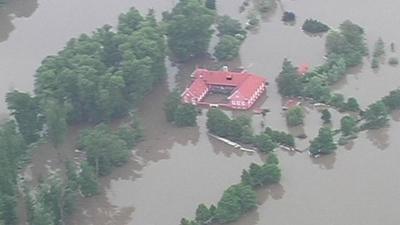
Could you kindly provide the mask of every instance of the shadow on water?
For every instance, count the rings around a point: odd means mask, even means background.
[[[39,6],[38,1],[39,0],[8,0],[4,5],[0,6],[0,42],[7,40],[10,34],[15,28],[13,24],[12,20],[16,18],[26,17],[30,17],[35,11],[38,7]]]
[[[324,155],[318,158],[310,157],[312,163],[318,165],[320,169],[323,169],[330,170],[334,168],[334,165],[336,161],[336,153],[333,153],[329,155]]]
[[[372,143],[375,146],[379,149],[382,150],[384,150],[389,147],[390,143],[389,142],[389,136],[388,132],[389,128],[381,128],[383,129],[373,130],[369,130],[365,133],[367,133],[367,137]]]

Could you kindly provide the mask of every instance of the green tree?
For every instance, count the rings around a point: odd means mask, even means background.
[[[129,35],[138,30],[144,20],[144,18],[143,18],[138,10],[134,8],[131,8],[128,12],[119,16],[118,27],[118,31],[123,34]]]
[[[296,126],[300,125],[304,123],[304,118],[305,116],[303,111],[301,107],[295,107],[288,110],[286,116],[287,124],[290,126]]]
[[[95,195],[99,193],[99,186],[97,178],[94,170],[93,167],[86,163],[82,163],[81,170],[79,178],[79,184],[81,193],[86,197],[90,197]]]
[[[196,126],[197,122],[196,123],[197,117],[197,112],[195,106],[194,106],[190,104],[182,104],[177,107],[174,114],[174,119],[175,123],[178,127],[195,126]]]
[[[167,121],[169,122],[173,122],[175,119],[175,112],[178,107],[179,107],[181,100],[180,94],[178,90],[176,88],[174,91],[169,94],[165,103],[164,104],[164,109],[166,116]]]
[[[113,168],[113,167],[117,167],[122,165],[128,161],[131,152],[126,142],[120,137],[116,134],[112,132],[110,128],[103,124],[101,124],[92,129],[86,130],[82,134],[79,141],[82,148],[87,154],[87,160],[89,164],[95,169],[95,174],[98,176],[102,176],[110,174]]]
[[[358,112],[360,109],[359,105],[356,99],[352,97],[350,97],[347,101],[346,106],[345,104],[345,109],[352,112]]]
[[[395,110],[400,108],[400,89],[397,89],[390,92],[389,95],[385,96],[382,100],[385,105],[388,109],[389,110]]]
[[[379,38],[375,43],[374,45],[373,56],[374,57],[379,57],[385,54],[385,45],[383,40],[381,39],[383,38]]]
[[[224,16],[222,16],[218,17],[217,22],[217,29],[220,35],[226,35],[235,36],[239,35],[244,38],[245,38],[247,32],[243,29],[241,23],[239,23],[241,22],[226,15]]]
[[[388,110],[386,106],[383,101],[378,101],[377,103],[371,104],[365,112],[364,115],[365,123],[362,128],[371,129],[377,129],[386,126],[388,122]]]
[[[46,119],[46,126],[47,124],[49,138],[54,147],[56,148],[61,144],[63,143],[67,130],[66,111],[65,107],[53,101],[50,101],[46,103],[45,115]]]
[[[168,44],[169,48],[175,57],[180,60],[186,60],[193,56],[195,56],[207,52],[208,47],[210,42],[212,33],[211,26],[213,24],[215,16],[213,10],[206,8],[202,1],[194,0],[186,0],[184,1],[179,1],[167,18],[165,18],[167,26],[166,30],[168,39]]]
[[[311,19],[307,19],[302,26],[302,29],[307,32],[312,33],[319,33],[326,32],[330,29],[329,26],[328,26],[317,20]]]
[[[282,66],[282,70],[276,80],[278,84],[278,89],[280,94],[284,96],[298,96],[302,95],[302,90],[303,86],[300,78],[297,72],[297,68],[293,66],[291,62],[286,59],[285,59]]]
[[[266,163],[269,164],[274,164],[278,165],[279,164],[279,160],[276,154],[272,153],[271,152],[268,156]]]
[[[26,143],[29,144],[34,142],[38,140],[40,134],[38,134],[42,127],[43,122],[40,117],[40,108],[38,103],[37,98],[31,97],[28,93],[23,93],[15,90],[6,94],[6,101],[9,109],[17,122],[20,131]]]
[[[332,95],[329,101],[329,104],[335,107],[340,109],[344,107],[345,107],[345,103],[344,100],[345,100],[343,95],[338,93],[336,93]]]
[[[330,92],[329,87],[325,84],[321,78],[317,77],[312,77],[310,81],[307,83],[306,84],[304,90],[304,95],[307,97],[313,98],[315,100],[321,102],[328,102],[330,99]]]
[[[250,186],[241,184],[233,185],[226,190],[218,204],[216,211],[216,220],[220,223],[226,223],[234,221],[238,219],[243,214],[256,207],[256,193],[252,190]]]
[[[311,144],[309,148],[310,153],[314,155],[321,154],[329,154],[333,152],[337,147],[333,140],[332,130],[328,127],[322,127],[324,128],[320,128],[318,136],[313,140],[312,139]]]
[[[52,212],[47,211],[41,204],[37,204],[34,206],[33,219],[31,222],[31,225],[56,225],[56,223],[54,223],[54,219],[51,213]]]
[[[200,204],[197,209],[196,212],[196,218],[195,220],[200,224],[209,224],[215,215],[212,214],[214,213],[209,210],[204,204]]]
[[[331,114],[328,109],[324,109],[323,111],[322,109],[322,114],[321,118],[326,124],[331,122]]]
[[[277,145],[268,134],[263,133],[256,136],[255,137],[255,144],[256,146],[261,152],[266,153],[273,151],[277,146]]]
[[[249,171],[245,170],[243,170],[241,178],[242,182],[243,183],[251,186],[254,188],[261,187],[261,186],[273,184],[279,182],[279,181],[281,177],[281,171],[279,167],[278,166],[278,162],[277,158],[272,157],[270,161],[261,166],[253,163],[250,166]]]
[[[223,137],[227,137],[228,133],[229,125],[231,121],[229,117],[222,111],[218,109],[210,109],[207,113],[207,121],[206,125],[209,131],[214,134]]]
[[[339,25],[339,31],[332,31],[327,35],[326,42],[326,47],[328,55],[335,54],[339,56],[345,60],[347,68],[350,67],[355,66],[361,63],[363,57],[367,52],[366,44],[364,37],[364,30],[359,26],[348,20]]]
[[[342,132],[344,136],[348,136],[352,134],[355,130],[357,122],[350,116],[344,116],[341,120],[341,132]]]
[[[240,46],[242,41],[232,36],[228,35],[224,35],[220,40],[216,46],[214,55],[218,60],[222,61],[231,60],[235,58],[239,55]]]

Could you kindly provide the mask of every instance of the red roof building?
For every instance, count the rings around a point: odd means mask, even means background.
[[[226,98],[230,101],[228,104],[220,104],[227,107],[237,109],[247,109],[251,107],[262,93],[266,90],[267,80],[263,77],[246,72],[231,72],[224,68],[224,71],[211,71],[204,69],[195,69],[194,76],[195,79],[192,83],[182,94],[182,102],[193,104],[209,104],[203,101],[204,98],[209,91],[213,90],[227,91],[231,94]]]
[[[310,68],[308,64],[303,64],[299,66],[297,70],[298,74],[302,76],[304,76],[308,73]]]

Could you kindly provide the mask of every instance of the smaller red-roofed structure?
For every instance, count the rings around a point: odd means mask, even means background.
[[[310,68],[308,64],[303,64],[299,66],[297,70],[298,74],[302,76],[306,75],[309,71]]]
[[[204,97],[210,92],[225,93],[230,95],[227,97],[228,103],[218,104],[220,105],[236,109],[249,109],[266,89],[267,82],[265,78],[246,72],[231,72],[225,67],[223,71],[212,71],[204,69],[196,69],[193,74],[195,79],[189,87],[181,95],[183,102],[196,105],[199,104],[211,104],[204,101]]]

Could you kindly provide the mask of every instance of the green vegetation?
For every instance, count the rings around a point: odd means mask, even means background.
[[[362,129],[378,129],[383,127],[387,125],[388,123],[388,108],[385,104],[384,101],[379,101],[377,102],[372,104],[368,106],[367,110],[364,113],[363,118],[365,119],[365,123],[362,125]]]
[[[241,23],[237,20],[225,15],[226,16],[222,16],[218,17],[217,22],[217,29],[220,35],[224,35],[237,36],[239,35],[245,38],[247,34],[246,30],[243,29]]]
[[[322,114],[321,119],[323,120],[324,124],[328,124],[331,123],[331,114],[328,109],[325,109],[321,111]]]
[[[371,67],[374,68],[378,68],[380,63],[380,61],[382,57],[385,53],[385,45],[382,39],[380,37],[375,43],[373,52],[372,57]]]
[[[278,86],[279,93],[284,96],[290,96],[288,97],[297,96],[302,96],[303,86],[302,80],[300,76],[298,75],[297,70],[290,61],[285,58],[282,65],[282,70],[279,75],[276,79]]]
[[[206,7],[203,3],[203,1],[193,0],[186,0],[184,1],[179,1],[177,5],[173,9],[171,13],[164,13],[164,20],[167,24],[166,31],[168,39],[168,45],[171,52],[178,60],[187,60],[192,57],[207,52],[212,34],[211,26],[214,22],[215,16],[215,12]]]
[[[167,98],[166,102],[164,104],[164,113],[165,111],[167,121],[173,123],[179,127],[196,126],[197,122],[196,123],[197,117],[197,112],[195,106],[194,106],[190,104],[182,104],[181,102],[181,98],[178,90],[173,90],[175,91],[171,92]]]
[[[257,204],[256,199],[256,194],[254,190],[250,186],[242,184],[233,185],[226,190],[217,205],[217,208],[215,214],[215,220],[219,223],[226,223],[230,222],[235,221],[242,215],[246,213],[252,209],[256,208]]]
[[[313,34],[317,33],[321,33],[326,32],[330,29],[329,26],[328,26],[317,20],[311,19],[307,19],[302,26],[302,29],[306,32],[313,33]]]
[[[207,127],[210,132],[221,137],[227,138],[233,141],[237,141],[245,143],[252,143],[254,138],[252,132],[250,123],[252,122],[246,117],[241,116],[235,119],[231,119],[222,111],[218,109],[210,109],[207,113]]]
[[[328,127],[324,127],[319,129],[319,135],[313,140],[312,140],[310,145],[309,150],[312,155],[325,154],[329,154],[333,152],[337,147],[333,140],[332,130]]]
[[[279,161],[275,154],[270,154],[267,160],[267,162],[262,165],[251,163],[249,170],[243,170],[240,184],[233,185],[224,191],[222,198],[218,202],[216,208],[213,204],[208,208],[203,204],[199,205],[196,211],[196,216],[195,220],[182,219],[180,225],[203,225],[207,224],[211,225],[218,224],[223,224],[236,221],[244,214],[257,207],[257,198],[255,189],[265,186],[277,183],[280,181],[281,175],[281,171],[278,165]]]
[[[391,111],[400,109],[400,89],[398,89],[391,91],[388,95],[383,98],[382,99],[383,102],[388,109],[389,110]]]
[[[21,133],[19,133],[16,125],[14,121],[10,121],[0,126],[0,169],[1,173],[0,180],[0,221],[2,221],[6,224],[14,225],[17,224],[17,214],[16,210],[17,202],[17,182],[18,170],[25,157],[27,149],[24,139]]]
[[[266,153],[273,151],[276,147],[278,147],[277,145],[268,134],[264,133],[261,134],[257,135],[256,134],[254,141],[255,146],[261,151],[261,152]]]
[[[130,143],[126,141],[126,130],[124,136],[119,136],[120,132],[114,133],[109,127],[104,124],[101,124],[92,129],[85,130],[81,135],[79,142],[81,147],[87,154],[87,161],[89,165],[93,167],[96,175],[99,176],[104,176],[110,174],[113,168],[116,167],[121,166],[129,160],[130,153],[133,146],[136,142],[135,138],[139,137],[136,134],[137,130],[133,128],[124,128],[126,129],[130,129],[130,138],[134,141]]]
[[[196,120],[197,118],[197,112],[195,106],[194,106],[190,104],[182,104],[177,108],[176,109],[174,115],[174,120],[176,125],[179,127],[196,126],[197,124]]]
[[[340,124],[341,122],[341,129],[340,129],[343,135],[344,136],[348,136],[352,135],[357,131],[356,128],[357,123],[353,117],[349,116],[345,116],[341,119]]]
[[[359,65],[362,61],[363,56],[367,54],[367,49],[364,37],[364,30],[359,26],[348,20],[339,25],[339,31],[332,31],[328,34],[326,42],[326,47],[328,58],[335,58],[335,57],[344,59],[347,68],[354,66]]]
[[[95,170],[92,166],[85,162],[85,163],[82,164],[81,169],[79,180],[80,191],[84,197],[90,197],[95,195],[98,194],[99,190],[99,186]]]
[[[272,130],[271,128],[267,127],[265,130],[265,133],[269,135],[273,141],[282,145],[289,147],[295,147],[295,142],[294,137],[290,134],[286,134],[288,133]]]
[[[151,11],[146,17],[142,17],[135,8],[126,13],[119,17],[118,32],[113,32],[110,26],[105,26],[99,29],[90,36],[83,34],[79,38],[70,40],[65,48],[55,56],[47,57],[37,71],[35,85],[35,93],[43,109],[48,109],[47,104],[58,110],[65,109],[66,119],[69,123],[84,121],[94,122],[108,120],[125,115],[131,107],[138,103],[152,87],[154,83],[165,75],[165,67],[164,63],[165,55],[164,37]]]
[[[242,183],[249,185],[254,188],[262,187],[263,186],[273,184],[279,182],[281,175],[281,171],[277,164],[275,164],[276,161],[275,161],[270,160],[274,163],[266,163],[265,164],[261,166],[254,163],[251,164],[249,170],[243,170],[241,178],[242,179]]]
[[[31,97],[29,94],[16,91],[12,91],[7,94],[6,99],[7,104],[12,116],[14,117],[18,125],[18,127],[26,143],[29,144],[35,142],[39,139],[39,133],[42,129],[43,123],[43,118],[39,117],[40,109],[38,99],[35,97]]]
[[[227,60],[231,60],[237,57],[239,54],[240,47],[243,41],[246,37],[246,31],[242,27],[239,21],[231,18],[228,16],[223,16],[218,18],[217,23],[217,29],[221,37],[218,43],[215,48],[215,52],[214,55],[218,60],[222,61]]]
[[[27,195],[28,221],[33,225],[45,225],[43,224],[58,225],[63,224],[65,220],[74,210],[75,203],[77,196],[77,180],[76,173],[71,165],[67,165],[67,177],[64,181],[59,175],[52,175],[39,184],[36,190],[28,191]]]
[[[225,35],[220,38],[220,40],[216,46],[214,56],[220,61],[224,61],[231,60],[235,58],[239,55],[240,46],[242,42],[242,41],[232,36],[228,35]]]
[[[296,126],[304,124],[304,117],[305,117],[303,109],[300,107],[293,107],[287,111],[286,118],[287,124],[290,126]]]

